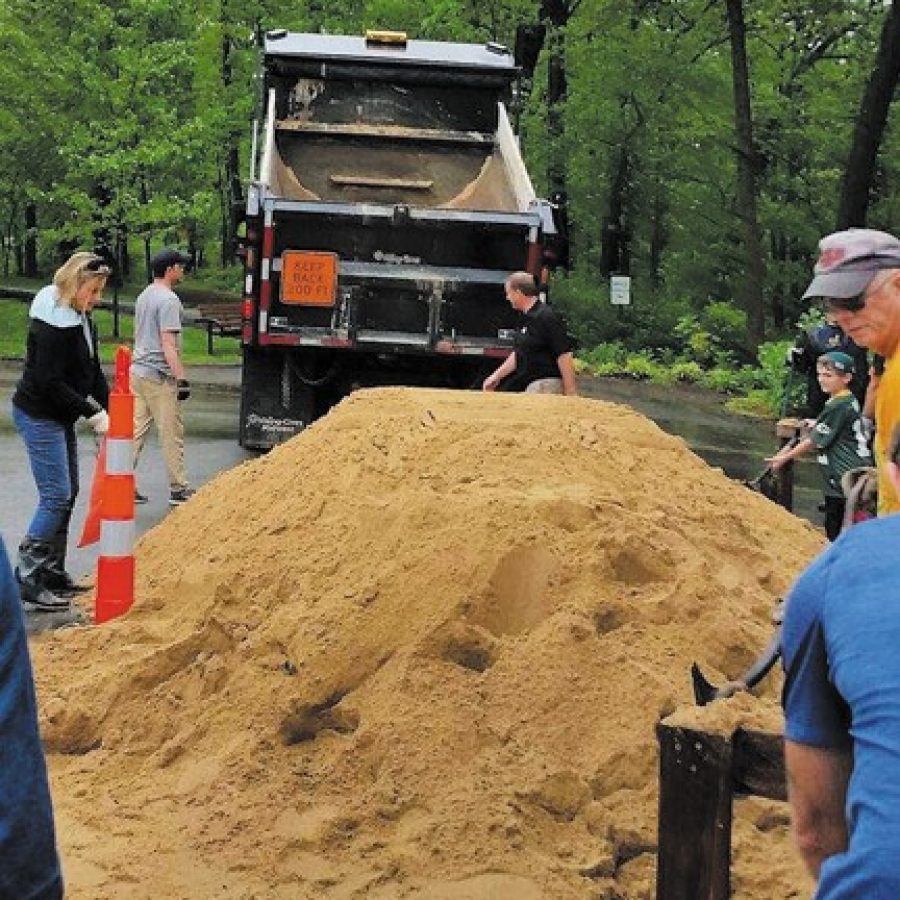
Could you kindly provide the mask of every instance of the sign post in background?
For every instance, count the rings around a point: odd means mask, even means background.
[[[617,306],[627,306],[631,304],[631,297],[630,288],[631,280],[630,276],[610,276],[610,304]]]

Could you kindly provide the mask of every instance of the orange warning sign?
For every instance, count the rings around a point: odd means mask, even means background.
[[[332,252],[298,251],[288,250],[282,254],[281,281],[281,302],[285,304],[317,306],[333,306],[335,297],[337,280],[338,256]]]

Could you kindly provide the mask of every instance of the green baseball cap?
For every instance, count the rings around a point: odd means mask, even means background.
[[[829,351],[819,356],[817,361],[826,361],[834,370],[843,374],[855,374],[855,366],[853,358],[849,355],[840,351]]]

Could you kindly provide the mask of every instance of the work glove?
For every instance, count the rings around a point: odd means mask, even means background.
[[[185,401],[191,396],[191,390],[189,381],[185,379],[179,379],[177,382],[177,399],[180,401]]]
[[[875,423],[872,418],[861,414],[860,419],[860,424],[862,432],[867,442],[871,443],[874,438],[875,430]]]
[[[87,419],[95,434],[99,436],[107,433],[109,429],[109,416],[106,411],[102,409]]]

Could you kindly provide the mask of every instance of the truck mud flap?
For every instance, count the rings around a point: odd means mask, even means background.
[[[316,413],[314,388],[300,381],[284,353],[270,352],[255,348],[244,348],[240,417],[240,444],[249,449],[267,450],[290,439],[313,421]]]

